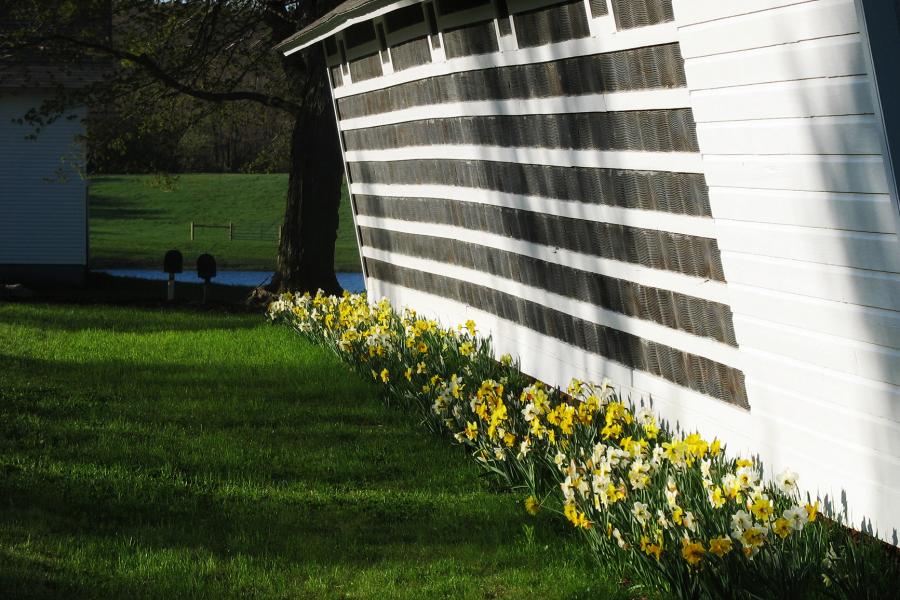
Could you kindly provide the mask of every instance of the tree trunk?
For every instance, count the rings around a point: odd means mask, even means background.
[[[304,112],[296,118],[292,134],[290,172],[284,222],[281,229],[281,240],[277,260],[276,274],[270,287],[276,291],[315,292],[320,289],[332,295],[343,292],[335,275],[334,262],[343,171],[338,134],[332,109],[330,92],[323,66],[318,101],[304,106]]]

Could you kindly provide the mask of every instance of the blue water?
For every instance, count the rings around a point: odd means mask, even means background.
[[[220,271],[216,277],[212,279],[212,283],[222,285],[248,287],[256,287],[267,283],[273,274],[269,271]],[[142,269],[102,269],[95,271],[119,277],[129,277],[147,280],[163,281],[168,279],[168,274],[161,271]],[[353,293],[365,292],[365,283],[362,273],[337,273],[338,282],[345,289]],[[195,283],[203,282],[197,276],[195,271],[186,271],[176,275],[176,282]]]

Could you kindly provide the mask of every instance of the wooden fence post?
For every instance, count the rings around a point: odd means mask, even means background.
[[[190,226],[190,240],[193,241],[194,241],[194,223],[195,222],[191,221]]]

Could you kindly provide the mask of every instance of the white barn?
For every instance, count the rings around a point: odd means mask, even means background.
[[[29,110],[38,108],[53,94],[52,87],[61,81],[59,77],[42,77],[39,69],[34,68],[24,77],[4,72],[0,80],[0,283],[51,284],[81,284],[85,278],[88,262],[88,208],[87,181],[84,175],[85,154],[82,142],[84,109],[72,110],[35,134],[34,126],[22,120]]]
[[[574,376],[596,380],[606,376],[680,425],[724,438],[733,450],[758,454],[773,471],[793,467],[807,490],[823,497],[854,524],[898,545],[900,498],[900,220],[895,172],[900,146],[896,57],[900,55],[895,3],[863,0],[352,0],[279,46],[286,55],[321,42],[326,53],[369,294],[458,322],[472,317],[494,337],[498,351],[520,355],[526,372],[560,386]]]

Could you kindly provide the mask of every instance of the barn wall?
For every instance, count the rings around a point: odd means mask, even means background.
[[[838,509],[845,494],[854,524],[861,527],[863,517],[873,517],[893,542],[900,519],[900,248],[897,235],[897,207],[884,166],[881,123],[875,109],[871,74],[853,0],[786,1],[676,0],[674,8],[710,198],[752,410],[753,436],[771,445],[767,457],[775,468],[791,463],[805,475],[807,485],[836,499]]]
[[[383,35],[357,30],[326,45],[369,292],[456,322],[471,317],[493,335],[498,351],[521,355],[524,371],[563,386],[572,377],[613,379],[625,392],[687,428],[725,437],[733,450],[758,452],[774,470],[789,465],[803,474],[807,490],[825,495],[839,510],[846,497],[854,524],[870,517],[888,540],[900,523],[900,397],[898,393],[898,262],[895,207],[888,192],[878,123],[852,1],[702,0],[628,0],[551,2],[508,0],[509,18],[475,2],[419,22],[414,7],[393,20],[375,19]]]
[[[60,267],[73,267],[76,274],[87,264],[87,225],[86,182],[79,173],[84,164],[83,147],[74,139],[83,133],[82,112],[78,111],[75,119],[61,119],[43,129],[35,139],[25,139],[34,131],[30,125],[17,123],[30,109],[40,105],[44,98],[39,92],[18,92],[14,95],[6,91],[0,98],[0,265],[9,275],[21,280],[32,271],[42,270],[52,278],[62,274],[68,279],[72,270]]]

